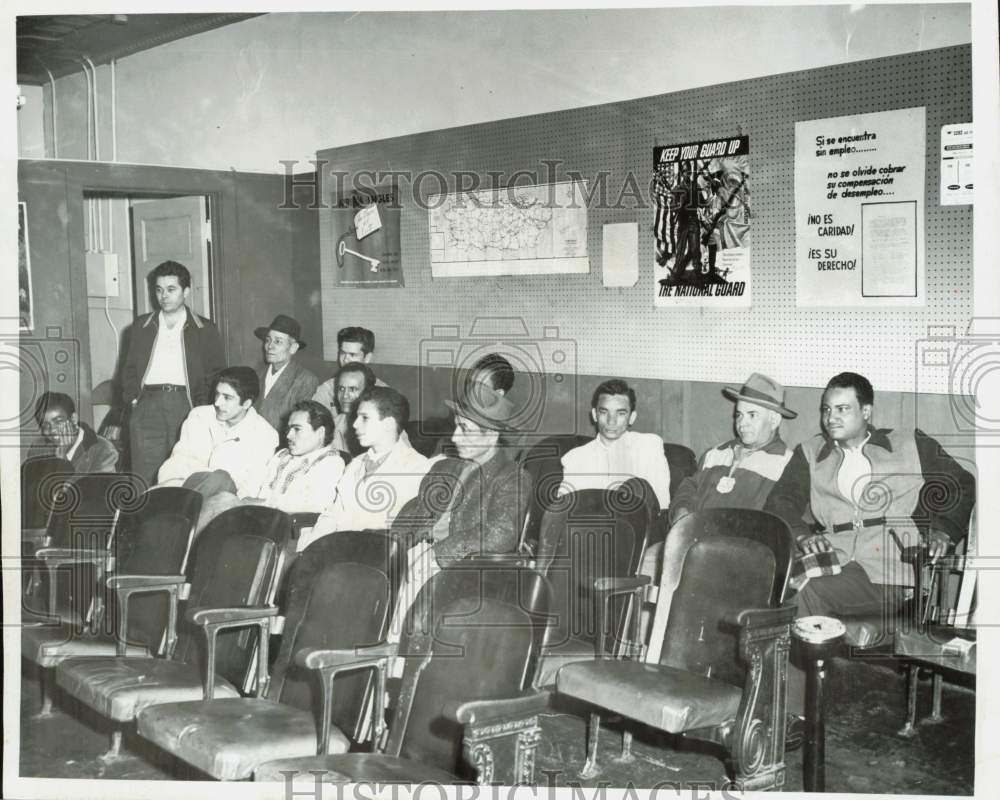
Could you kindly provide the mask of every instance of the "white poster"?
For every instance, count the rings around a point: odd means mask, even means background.
[[[964,205],[973,203],[973,124],[971,123],[943,125],[941,133],[940,192],[940,205]]]
[[[797,306],[838,307],[920,306],[924,304],[924,236],[926,127],[924,107],[798,122],[795,128],[795,187]]]

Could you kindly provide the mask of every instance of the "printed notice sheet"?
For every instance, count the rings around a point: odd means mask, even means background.
[[[797,305],[809,307],[852,307],[919,306],[924,304],[924,228],[926,133],[925,109],[921,107],[800,122],[795,126],[795,189]]]

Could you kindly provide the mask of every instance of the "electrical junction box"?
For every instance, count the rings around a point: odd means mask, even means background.
[[[86,253],[87,285],[87,294],[91,297],[119,297],[119,280],[118,255],[114,253]]]

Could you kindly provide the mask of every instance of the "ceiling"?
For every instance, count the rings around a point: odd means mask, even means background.
[[[253,17],[258,14],[134,14],[100,15],[79,15],[19,16],[16,23],[18,82],[24,84],[41,84],[49,81],[49,72],[56,78],[84,70],[79,59],[88,58],[96,65],[205,31]]]

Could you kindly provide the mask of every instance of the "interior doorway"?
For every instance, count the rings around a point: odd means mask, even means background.
[[[211,317],[213,313],[213,292],[212,209],[210,195],[164,195],[84,192],[86,278],[90,339],[89,344],[92,385],[93,420],[98,430],[118,401],[115,374],[119,364],[123,331],[139,316],[157,308],[146,277],[162,261],[174,260],[188,268],[192,281],[188,306],[200,315]]]

